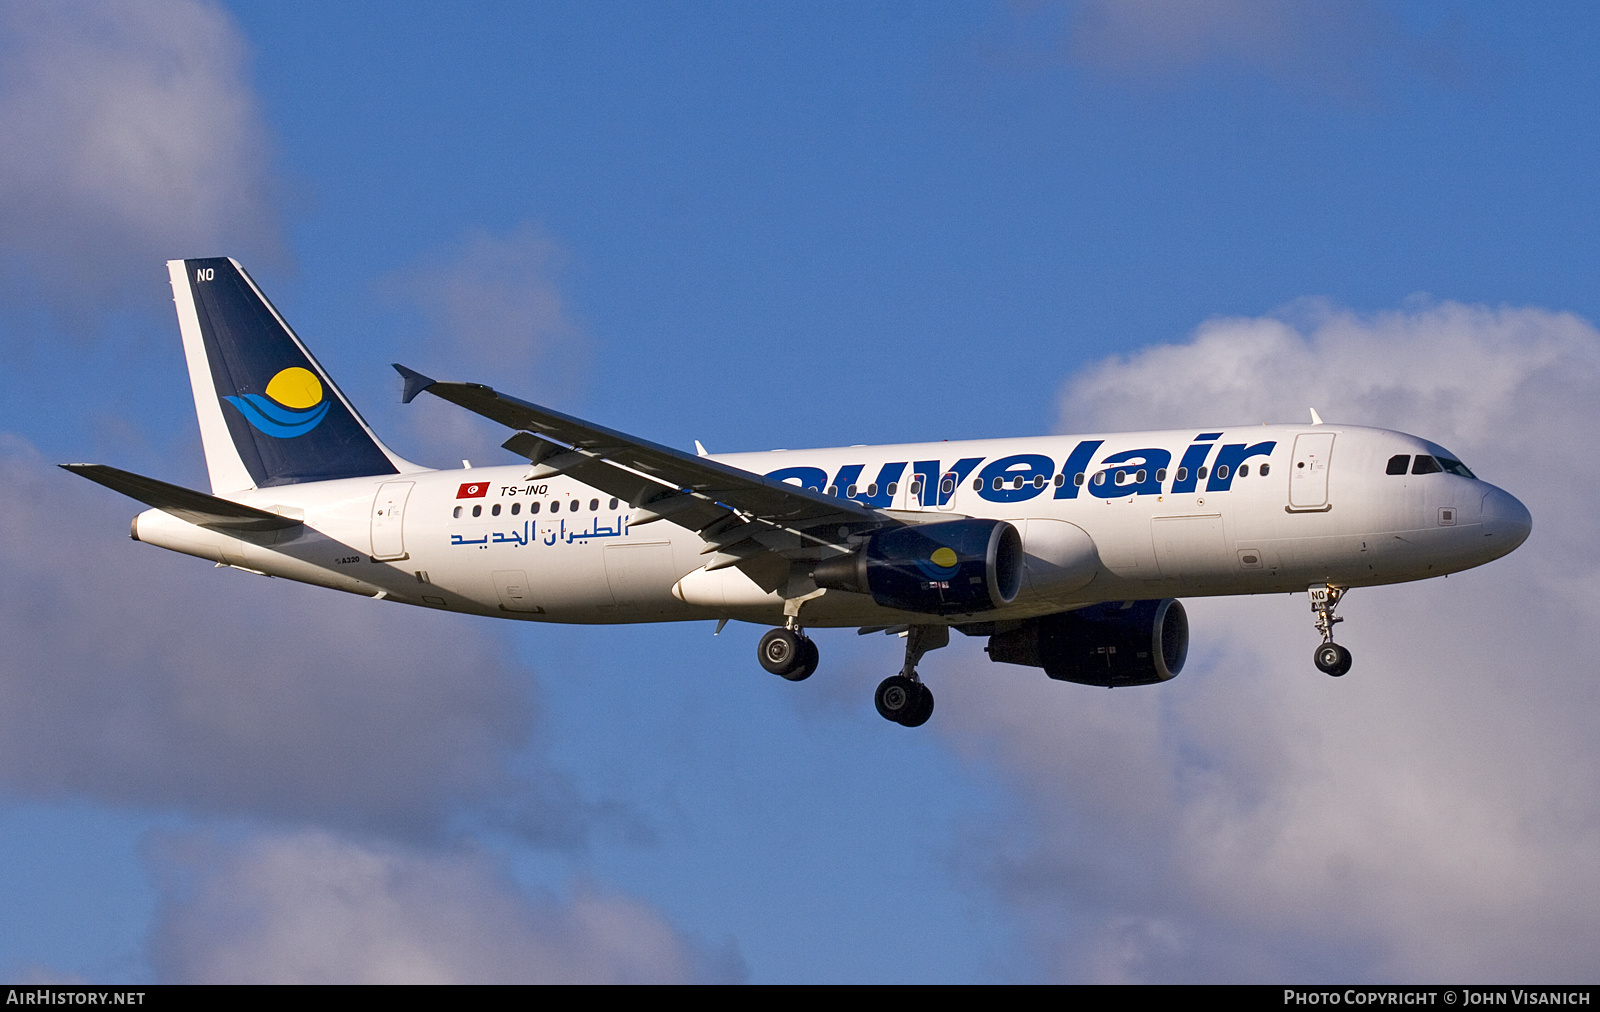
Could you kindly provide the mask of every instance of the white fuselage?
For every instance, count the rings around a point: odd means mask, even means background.
[[[1441,448],[1412,436],[1380,429],[1322,425],[1224,428],[1197,435],[1194,430],[985,440],[716,455],[722,463],[857,499],[879,509],[941,517],[986,517],[1014,522],[1028,554],[1026,583],[1015,603],[982,619],[1023,618],[1099,601],[1303,591],[1310,585],[1364,586],[1429,578],[1481,565],[1514,549],[1529,533],[1528,513],[1511,495],[1483,481],[1453,473],[1387,474],[1385,463],[1398,454],[1445,454]],[[635,525],[639,510],[564,476],[530,480],[525,464],[286,485],[234,494],[228,498],[304,520],[304,526],[265,534],[227,535],[152,509],[134,521],[138,540],[252,571],[406,603],[490,616],[568,623],[609,623],[730,618],[780,625],[790,586],[766,591],[736,566],[707,571],[706,544],[697,533],[663,521]],[[829,590],[805,602],[803,620],[809,627],[974,621],[972,616],[913,616],[877,606],[867,595]]]

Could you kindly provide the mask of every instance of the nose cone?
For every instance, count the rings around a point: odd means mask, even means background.
[[[1492,486],[1482,500],[1482,530],[1497,558],[1507,554],[1524,542],[1531,532],[1532,522],[1530,512],[1518,499],[1501,489]]]

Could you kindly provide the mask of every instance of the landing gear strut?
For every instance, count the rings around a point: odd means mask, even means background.
[[[775,628],[768,631],[761,639],[758,646],[759,661],[764,669],[791,681],[801,681],[809,677],[817,668],[819,661],[819,652],[814,642],[803,634],[797,626],[793,628]]]
[[[1347,589],[1325,584],[1311,587],[1309,593],[1312,608],[1316,616],[1315,627],[1324,640],[1314,651],[1314,663],[1319,670],[1333,677],[1340,677],[1347,673],[1352,665],[1352,656],[1349,650],[1333,641],[1333,626],[1344,619],[1335,616],[1334,612]]]
[[[908,727],[920,726],[930,718],[934,708],[934,695],[921,681],[915,667],[927,651],[945,646],[949,643],[949,630],[947,626],[910,626],[906,633],[905,661],[901,672],[884,680],[876,690],[874,699],[877,710],[884,718]]]

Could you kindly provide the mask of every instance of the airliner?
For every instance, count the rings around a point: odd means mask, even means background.
[[[720,454],[674,449],[471,383],[438,381],[400,364],[404,402],[432,395],[505,426],[518,463],[443,471],[410,463],[383,444],[244,269],[230,257],[169,261],[168,267],[211,486],[209,494],[99,464],[61,466],[152,507],[132,520],[133,539],[249,572],[441,611],[540,622],[603,624],[735,620],[769,627],[757,645],[764,670],[797,682],[816,671],[820,653],[806,629],[846,627],[904,637],[904,665],[874,693],[880,715],[906,727],[926,723],[935,704],[917,669],[926,652],[949,644],[950,630],[985,639],[991,661],[1040,668],[1049,678],[1108,688],[1163,683],[1182,671],[1190,626],[1179,597],[1305,592],[1319,636],[1314,666],[1335,677],[1351,669],[1351,652],[1333,639],[1337,606],[1349,589],[1433,578],[1479,566],[1512,552],[1532,531],[1529,510],[1438,444],[1393,430],[1324,423],[1236,426]]]

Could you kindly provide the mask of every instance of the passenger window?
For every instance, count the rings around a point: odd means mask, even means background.
[[[618,498],[613,497],[609,501],[609,510],[615,510],[618,508],[619,502]]]
[[[537,501],[529,503],[529,510],[530,514],[536,514],[540,512],[541,507],[541,503]]]
[[[1081,486],[1085,484],[1086,475],[1081,471],[1074,476],[1074,484],[1077,486]]]
[[[1259,468],[1259,472],[1260,476],[1265,477],[1269,474],[1270,468],[1270,464],[1264,462]]]
[[[1036,489],[1040,489],[1044,488],[1046,484],[1046,478],[1042,475],[1036,475],[1032,484]]]
[[[837,497],[838,493],[838,488],[834,485],[830,485],[827,489],[826,494],[830,496]]]
[[[1156,479],[1159,482],[1165,482],[1167,475],[1167,471],[1164,467],[1157,470]]]
[[[1240,465],[1237,473],[1239,477],[1247,477],[1249,473],[1249,465],[1245,464],[1246,465]]]
[[[1208,468],[1202,465],[1197,472],[1197,479],[1202,480],[1207,479]]]
[[[1399,454],[1391,457],[1387,463],[1386,474],[1391,475],[1403,475],[1407,473],[1410,460],[1410,454]]]
[[[872,498],[876,498],[878,494],[878,485],[875,483],[869,483],[867,490],[867,497]]]
[[[948,496],[954,493],[955,487],[955,481],[947,478],[942,481],[940,485],[940,490],[942,494]]]
[[[1218,480],[1224,480],[1228,479],[1229,469],[1227,465],[1221,465],[1216,468],[1216,476]]]
[[[1431,455],[1416,455],[1412,470],[1413,475],[1440,473],[1442,469],[1439,464]]]
[[[599,512],[599,499],[591,499],[589,508],[591,512]]]
[[[1147,472],[1145,469],[1140,469],[1136,474],[1134,479],[1136,484],[1144,484],[1146,480]]]
[[[514,502],[511,506],[511,515],[515,516],[520,514],[521,510],[521,504]]]
[[[983,484],[981,477],[973,480],[973,489],[976,491],[981,491]]]
[[[501,505],[497,503],[491,507],[491,514],[494,516],[499,516],[501,513]]]
[[[898,493],[898,482],[890,482],[887,487],[887,494],[892,497]]]
[[[453,518],[460,518],[462,514],[462,506],[456,506],[453,511]]]
[[[1176,481],[1183,482],[1187,480],[1188,476],[1188,469],[1184,467],[1180,467],[1176,473]]]
[[[482,505],[474,505],[472,509],[472,515],[475,517],[480,517],[482,512]]]

